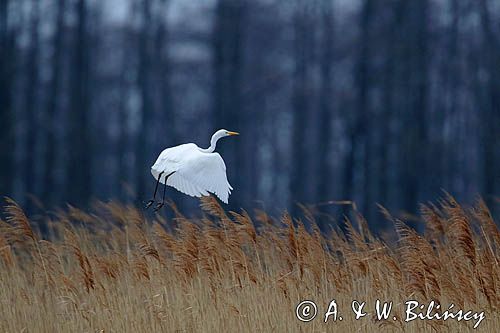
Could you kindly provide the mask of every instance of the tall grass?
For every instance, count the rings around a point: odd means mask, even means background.
[[[319,232],[313,212],[305,211],[306,226],[285,213],[278,219],[260,210],[250,215],[244,211],[226,213],[214,198],[209,197],[202,200],[203,217],[187,219],[173,206],[175,218],[167,220],[158,215],[149,220],[137,209],[115,203],[98,203],[90,213],[71,207],[43,217],[37,217],[34,222],[44,221],[48,227],[45,239],[14,200],[7,199],[4,208],[5,221],[0,220],[0,332],[292,332],[305,331],[374,332],[379,330],[416,332],[425,331],[470,331],[474,324],[463,321],[420,321],[404,322],[404,302],[411,299],[427,303],[433,299],[444,307],[451,303],[463,309],[484,310],[486,318],[477,329],[482,332],[500,332],[500,272],[499,267],[500,233],[485,204],[480,200],[472,207],[464,208],[449,196],[435,205],[422,205],[420,218],[425,225],[425,234],[420,234],[382,208],[382,212],[393,224],[397,242],[390,242],[372,234],[362,216],[357,214],[354,221],[346,220],[344,228],[334,228],[328,233]],[[318,306],[318,318],[306,324],[295,318],[295,306],[303,299],[314,300]],[[394,302],[396,320],[376,321],[371,310],[376,299]],[[336,300],[344,320],[323,322],[327,306],[332,299]],[[351,310],[351,300],[367,301],[368,317],[355,321]]]

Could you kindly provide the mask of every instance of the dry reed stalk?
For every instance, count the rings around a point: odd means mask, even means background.
[[[119,277],[120,272],[119,265],[116,260],[112,260],[115,258],[105,258],[94,255],[93,259],[97,266],[100,272],[109,278],[115,280]]]
[[[429,237],[434,244],[438,244],[442,241],[445,234],[445,225],[446,221],[439,215],[436,207],[431,204],[427,205],[420,205],[420,211],[421,215],[425,223],[426,228],[429,232]]]
[[[16,241],[22,243],[29,239],[35,244],[37,243],[37,238],[33,230],[30,225],[29,221],[23,210],[17,205],[17,203],[10,198],[5,197],[6,205],[4,210],[6,215],[6,219],[8,223],[12,225],[14,234],[16,235]]]
[[[13,232],[15,236],[15,240],[23,245],[27,245],[30,240],[31,244],[35,248],[37,253],[37,257],[40,263],[44,273],[46,283],[50,286],[50,278],[47,269],[45,261],[42,255],[38,240],[38,238],[32,228],[27,217],[21,207],[19,207],[15,201],[11,199],[6,197],[5,200],[6,201],[5,212],[7,221],[13,226]]]
[[[467,259],[473,269],[476,264],[476,248],[472,230],[465,212],[453,199],[445,209],[449,216],[449,226],[447,230],[447,235],[457,250],[458,248],[462,258]]]
[[[65,229],[65,243],[67,247],[71,249],[73,253],[77,260],[80,270],[81,277],[87,293],[91,291],[90,290],[95,288],[95,282],[93,270],[89,260],[87,256],[83,252],[80,247],[78,243],[78,238],[76,234],[70,229]]]
[[[386,218],[393,222],[399,238],[399,248],[401,266],[407,277],[406,290],[408,294],[417,296],[421,299],[433,299],[438,300],[441,296],[441,286],[439,282],[440,268],[440,263],[431,244],[425,239],[419,235],[402,221],[393,217],[385,208],[380,207],[382,212]]]
[[[484,229],[485,240],[489,241],[488,245],[493,255],[495,251],[500,251],[500,231],[498,227],[494,221],[490,211],[483,200],[478,198],[472,212],[473,215]]]
[[[211,196],[205,196],[200,199],[200,206],[204,212],[205,212],[213,216],[218,218],[223,225],[226,226],[230,223],[230,219],[229,218],[226,214],[224,210],[219,204],[217,201],[217,199],[210,195]]]
[[[10,244],[8,242],[0,232],[0,256],[2,259],[6,267],[11,268],[14,264],[14,259],[11,248]]]

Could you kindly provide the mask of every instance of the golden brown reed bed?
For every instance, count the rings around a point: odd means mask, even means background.
[[[7,332],[312,332],[441,331],[464,332],[472,330],[473,322],[415,320],[409,323],[404,323],[404,301],[414,299],[426,303],[433,299],[446,306],[452,302],[462,309],[485,310],[485,318],[476,332],[500,332],[500,280],[499,259],[500,233],[484,203],[479,200],[474,207],[463,208],[450,196],[435,205],[422,205],[421,218],[425,226],[425,236],[420,235],[384,210],[385,216],[393,222],[398,241],[394,244],[372,235],[362,217],[357,213],[353,222],[346,221],[344,232],[333,230],[327,235],[321,234],[314,221],[314,214],[306,211],[309,229],[300,222],[294,224],[288,213],[276,219],[261,211],[254,212],[254,222],[246,212],[226,213],[212,197],[202,200],[203,217],[189,220],[174,208],[177,217],[168,221],[159,216],[148,221],[138,209],[114,203],[99,203],[91,214],[72,207],[43,218],[49,225],[49,238],[43,239],[18,205],[8,198],[4,210],[5,221],[0,221],[0,332]],[[377,321],[372,313],[356,322],[349,306],[354,299],[367,302],[368,312],[376,299],[393,301],[397,320]],[[320,310],[316,319],[308,323],[299,322],[295,316],[295,306],[303,299],[315,300]],[[345,320],[323,323],[324,312],[334,297]]]

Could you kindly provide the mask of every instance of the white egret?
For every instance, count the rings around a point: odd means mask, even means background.
[[[154,209],[159,210],[165,204],[165,190],[167,185],[173,187],[179,191],[190,196],[199,197],[209,195],[209,192],[215,194],[222,201],[227,204],[232,188],[227,179],[226,172],[226,166],[222,158],[218,153],[214,152],[218,139],[228,136],[239,135],[239,133],[230,131],[221,128],[212,135],[209,148],[203,149],[192,143],[183,144],[163,150],[151,168],[151,173],[157,181],[153,197],[153,199],[148,201],[146,205],[146,209],[150,207],[155,201],[159,183],[164,184],[163,199]]]

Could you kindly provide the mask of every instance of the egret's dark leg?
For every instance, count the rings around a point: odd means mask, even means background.
[[[148,209],[155,201],[156,195],[158,188],[161,176],[162,176],[164,172],[161,172],[158,177],[155,188],[154,195],[153,194],[153,199],[149,200],[146,204],[145,209]]]
[[[155,208],[155,211],[157,211],[161,209],[164,206],[165,202],[165,197],[167,185],[166,186],[168,177],[174,173],[174,172],[171,173],[165,176],[164,188],[163,193],[162,202],[158,204]]]
[[[165,202],[165,197],[167,185],[165,183],[164,187],[163,192],[162,202],[158,203],[159,204],[155,207],[155,211],[158,211],[159,210],[164,206]],[[166,178],[165,181],[166,183]]]

